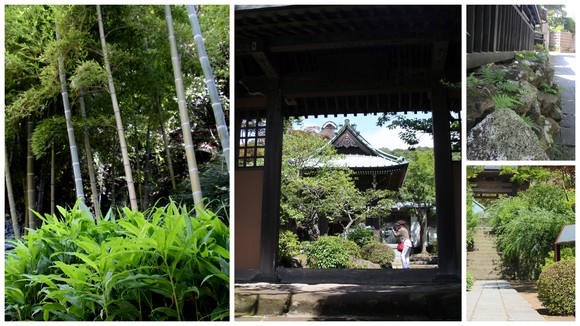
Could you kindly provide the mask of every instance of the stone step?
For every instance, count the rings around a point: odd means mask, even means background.
[[[467,271],[471,273],[475,279],[482,280],[501,279],[501,267],[500,269],[501,260],[500,256],[495,247],[495,238],[491,227],[479,227],[474,237],[474,250],[467,252],[467,256],[466,260],[467,266]]]
[[[244,284],[237,284],[235,288],[235,312],[236,320],[254,320],[260,318],[281,316],[306,320],[377,320],[410,321],[417,320],[421,321],[432,320],[461,320],[461,286],[457,283],[451,284],[427,284],[402,286],[398,285],[387,285],[319,284],[315,285],[295,284],[264,284],[260,285]]]
[[[486,251],[482,251],[478,252],[469,253],[466,258],[477,258],[475,257],[482,258],[486,257],[488,258],[492,258],[501,257],[495,252]]]

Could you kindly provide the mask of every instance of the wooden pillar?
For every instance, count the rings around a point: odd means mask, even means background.
[[[454,199],[453,174],[451,155],[449,111],[447,107],[447,91],[439,85],[434,87],[433,96],[433,110],[432,114],[434,146],[434,158],[436,202],[437,239],[438,247],[438,274],[437,279],[446,280],[460,280],[460,268],[457,263],[456,256],[460,254],[456,249],[456,229],[461,227],[461,225],[456,225],[454,215]]]
[[[260,246],[260,260],[259,271],[254,281],[277,282],[276,267],[279,232],[280,192],[281,177],[282,155],[283,121],[281,113],[281,96],[278,81],[272,81],[270,89],[268,93],[268,106],[266,118],[266,137],[264,167],[264,180],[262,202],[261,241]]]

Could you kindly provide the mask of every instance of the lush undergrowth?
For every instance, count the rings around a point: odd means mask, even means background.
[[[5,320],[69,320],[92,321],[108,320],[123,321],[150,320],[229,320],[229,228],[212,212],[200,210],[196,214],[171,202],[167,206],[153,208],[144,213],[132,211],[126,207],[116,216],[109,214],[97,223],[87,209],[79,209],[78,205],[69,210],[59,207],[60,216],[39,216],[44,223],[38,230],[30,230],[27,235],[14,243],[15,248],[6,254],[5,271]]]

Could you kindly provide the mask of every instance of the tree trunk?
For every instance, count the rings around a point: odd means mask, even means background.
[[[191,129],[186,105],[182,74],[181,69],[181,64],[179,58],[173,29],[173,25],[170,6],[166,4],[165,9],[166,19],[168,27],[171,52],[171,57],[174,73],[175,83],[183,135],[186,155],[187,160],[193,199],[196,207],[203,210],[204,206],[198,171],[191,133]]]
[[[83,189],[79,158],[73,126],[71,120],[71,112],[68,95],[68,91],[64,63],[64,59],[61,53],[58,57],[58,66],[63,104],[70,150],[76,194],[76,199],[84,202],[84,191]],[[57,41],[61,40],[58,32],[57,31],[56,36]],[[55,27],[58,31],[58,22]]]
[[[87,162],[87,166],[90,182],[92,198],[92,202],[94,206],[96,220],[99,221],[101,214],[100,209],[99,196],[95,174],[94,164],[93,161],[92,148],[90,144],[89,133],[89,128],[85,123],[84,128],[84,138],[85,154]],[[79,92],[79,96],[82,118],[84,122],[86,119],[86,109],[84,99],[84,91],[81,89]]]
[[[51,164],[50,162],[51,167],[50,178],[51,178],[50,185],[50,193],[51,202],[50,209],[51,215],[54,215],[55,211],[55,168],[55,151],[54,144],[55,143],[51,144]]]
[[[129,158],[120,111],[116,95],[116,93],[108,56],[107,47],[106,43],[100,5],[97,5],[98,21],[100,37],[102,48],[106,71],[107,71],[108,81],[112,104],[115,116],[120,145],[125,173],[126,180],[128,188],[130,204],[133,211],[138,211],[138,206],[131,168]]]
[[[159,102],[159,98],[160,97],[156,96],[156,104],[159,112],[160,118],[160,126],[164,145],[165,151],[166,149],[167,162],[171,180],[172,184],[173,191],[175,194],[176,188],[176,182],[174,174],[171,156],[168,142],[167,137],[164,126],[163,117],[160,103]]]
[[[36,218],[32,212],[35,207],[35,193],[34,170],[34,157],[32,151],[32,135],[34,128],[34,124],[30,117],[27,124],[27,173],[26,182],[27,202],[28,224],[29,229],[36,229]]]
[[[428,214],[427,210],[423,209],[418,209],[417,211],[417,215],[419,219],[420,225],[420,237],[421,253],[423,254],[427,254],[427,250],[428,242],[427,240],[428,236]]]
[[[8,154],[5,147],[5,170],[6,186],[6,190],[8,198],[11,218],[13,231],[16,238],[20,238],[20,232],[17,214],[16,211],[16,207],[10,174],[8,158]]]
[[[144,211],[146,208],[143,201],[143,189],[141,179],[142,181],[141,171],[140,146],[141,146],[140,142],[137,128],[138,122],[134,120],[134,126],[133,130],[134,130],[133,136],[135,157],[136,171],[136,177],[137,175],[136,183],[137,187],[138,201]],[[132,102],[132,107],[134,104]]]
[[[147,125],[147,129],[144,162],[144,177],[143,186],[144,190],[143,201],[143,208],[144,210],[149,207],[150,203],[149,204],[150,186],[149,182],[150,178],[150,166],[151,148],[150,143],[151,129],[151,125],[152,115],[153,111],[151,111]]]
[[[43,199],[45,187],[45,176],[46,173],[43,165],[41,168],[39,180],[38,185],[38,190],[37,195],[36,206],[35,210],[40,213],[43,212]]]
[[[214,77],[206,51],[195,9],[193,5],[187,5],[188,14],[192,28],[192,31],[196,45],[199,58],[204,74],[207,89],[209,93],[215,119],[218,133],[222,147],[224,158],[228,171],[230,166],[229,161],[229,155],[230,151],[229,142],[229,134],[222,107],[221,101],[215,84]]]

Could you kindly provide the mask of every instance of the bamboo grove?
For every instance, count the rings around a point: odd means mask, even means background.
[[[39,226],[40,221],[31,212],[54,213],[56,205],[71,206],[78,200],[84,201],[97,220],[109,211],[126,206],[135,211],[143,211],[157,203],[168,202],[169,198],[185,203],[227,212],[229,192],[228,159],[229,152],[227,123],[229,108],[229,10],[227,6],[158,6],[12,5],[5,7],[5,103],[5,121],[7,212],[12,218],[7,224],[20,224],[13,229],[15,235]]]

